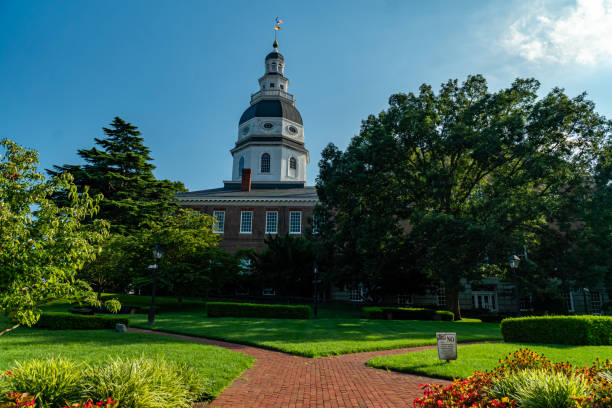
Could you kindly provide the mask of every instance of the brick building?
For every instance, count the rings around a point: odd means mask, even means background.
[[[270,234],[282,234],[303,235],[318,199],[315,188],[306,186],[306,167],[309,162],[309,153],[304,144],[304,132],[302,118],[295,106],[295,97],[288,92],[289,80],[284,75],[285,61],[283,55],[278,52],[278,44],[275,40],[272,51],[265,57],[265,73],[259,80],[260,90],[251,96],[250,106],[243,112],[238,125],[238,137],[235,145],[230,151],[233,157],[232,179],[224,182],[223,188],[196,191],[178,194],[180,206],[196,209],[216,218],[215,232],[222,235],[221,248],[233,252],[240,248],[252,248],[259,252],[265,247],[264,238]]]

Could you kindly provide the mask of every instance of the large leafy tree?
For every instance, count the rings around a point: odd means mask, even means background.
[[[94,259],[102,242],[108,233],[105,221],[97,221],[84,225],[84,221],[95,214],[101,197],[91,198],[86,189],[80,194],[69,175],[63,174],[49,180],[37,171],[38,153],[33,150],[27,150],[4,138],[0,144],[0,313],[8,317],[8,324],[0,333],[0,335],[23,324],[30,326],[37,322],[40,312],[39,306],[56,299],[84,300],[97,304],[95,295],[86,283],[76,278],[77,273],[85,263]],[[66,206],[58,206],[50,197],[57,192],[64,192],[68,201]]]
[[[238,273],[238,263],[236,259],[218,248],[220,237],[212,231],[213,220],[211,216],[190,210],[178,210],[177,213],[144,223],[139,233],[135,235],[138,246],[131,252],[136,256],[130,260],[132,264],[141,265],[140,277],[136,281],[141,285],[149,285],[154,274],[145,267],[153,263],[151,248],[159,247],[164,254],[158,263],[159,286],[162,290],[177,297],[180,301],[183,297],[192,296],[206,296],[209,292],[219,293]]]
[[[48,170],[49,174],[54,175],[70,173],[80,192],[88,187],[91,194],[102,194],[105,199],[101,202],[98,217],[109,221],[113,232],[134,232],[142,222],[171,213],[176,210],[174,193],[185,190],[182,183],[156,179],[153,173],[155,166],[151,163],[152,159],[150,149],[146,146],[138,128],[116,116],[108,128],[103,128],[105,138],[94,138],[96,147],[78,150],[78,154],[86,163],[81,165],[66,164],[62,166],[54,166],[54,170]],[[61,203],[67,202],[66,194],[59,194],[56,199]]]
[[[364,121],[359,135],[354,137],[344,153],[331,144],[323,152],[317,186],[322,205],[332,226],[333,241],[342,264],[350,266],[356,279],[369,279],[373,287],[380,275],[377,269],[397,268],[399,255],[410,253],[411,263],[428,274],[430,279],[444,281],[452,310],[460,317],[458,296],[463,281],[482,277],[484,260],[503,266],[507,255],[533,242],[540,227],[553,221],[554,215],[589,178],[602,141],[610,138],[610,122],[595,113],[593,104],[582,95],[571,99],[558,88],[538,99],[539,83],[532,79],[517,79],[510,87],[491,93],[483,76],[471,76],[461,85],[455,79],[443,84],[437,95],[429,85],[422,85],[418,94],[399,94],[391,96],[389,109]]]

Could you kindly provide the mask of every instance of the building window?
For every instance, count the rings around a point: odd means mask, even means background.
[[[301,234],[301,230],[302,212],[300,211],[291,211],[290,213],[289,226],[289,233],[292,234]]]
[[[363,289],[362,287],[358,287],[356,288],[352,288],[349,292],[349,300],[353,302],[362,302],[364,301],[363,294]]]
[[[278,212],[276,211],[268,211],[266,212],[266,216],[265,233],[268,234],[277,234],[278,232]]]
[[[274,289],[272,288],[264,288],[262,292],[263,295],[266,296],[274,296],[276,294]]]
[[[571,291],[568,291],[563,293],[564,298],[565,298],[567,309],[568,312],[571,313],[575,311],[574,308],[573,296]]]
[[[492,312],[497,312],[497,296],[495,292],[472,292],[472,302],[473,308],[478,309],[484,309],[488,310]]]
[[[251,211],[243,211],[241,212],[240,233],[248,234],[252,233],[252,218],[253,212]]]
[[[400,294],[396,295],[396,304],[401,305],[412,305],[413,303],[413,295],[403,295]]]
[[[289,176],[292,177],[296,177],[297,169],[297,161],[294,156],[289,159]]]
[[[601,314],[601,296],[600,292],[593,291],[592,293],[591,291],[591,314]]]
[[[213,219],[214,217],[213,226],[213,232],[216,233],[224,233],[224,231],[225,211],[213,211]]]
[[[275,87],[275,83],[270,83],[270,88],[274,88]]]
[[[264,153],[261,157],[261,172],[264,173],[269,173],[270,171],[270,156],[268,153]]]
[[[282,90],[284,89],[284,85],[281,84],[280,87],[281,91]]]
[[[436,301],[438,306],[445,307],[446,305],[446,299],[445,288],[443,283],[440,283],[438,287],[436,289]]]

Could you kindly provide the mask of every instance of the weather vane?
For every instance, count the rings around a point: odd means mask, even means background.
[[[277,37],[277,32],[282,29],[281,25],[283,24],[283,20],[277,17],[275,19],[274,31],[274,35],[275,41],[276,43]]]

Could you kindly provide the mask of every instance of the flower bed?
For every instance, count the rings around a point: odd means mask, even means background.
[[[546,358],[526,349],[521,349],[500,360],[498,367],[490,372],[476,372],[466,379],[456,379],[450,385],[421,384],[425,396],[414,399],[414,407],[433,408],[447,407],[504,408],[528,406],[537,406],[589,408],[602,408],[612,406],[612,362],[596,360],[590,367],[575,367],[567,363],[552,363]]]

